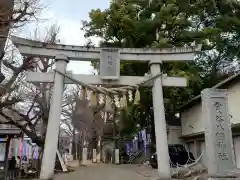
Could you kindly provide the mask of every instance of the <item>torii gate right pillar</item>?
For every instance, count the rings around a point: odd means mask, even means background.
[[[162,84],[162,80],[161,76],[154,80],[152,90],[153,101],[154,119],[155,129],[156,145],[157,155],[158,169],[158,173],[159,177],[166,179],[170,179],[171,177],[171,171],[169,157],[168,144],[167,137],[166,124],[164,107],[163,92]],[[152,76],[153,76],[157,75],[161,73],[160,63],[152,62],[150,64],[150,69]]]

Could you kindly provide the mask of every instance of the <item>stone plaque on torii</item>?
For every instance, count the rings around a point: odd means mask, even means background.
[[[100,75],[92,75],[66,74],[69,76],[77,80],[87,84],[100,85],[106,85],[129,86],[140,83],[150,78],[149,77],[127,76],[120,76],[120,61],[132,61],[149,62],[150,68],[151,76],[158,76],[161,72],[160,65],[162,62],[179,61],[193,61],[195,52],[200,51],[201,46],[194,47],[166,49],[148,48],[92,48],[77,46],[54,44],[48,44],[43,42],[28,40],[17,37],[12,37],[12,41],[19,50],[22,55],[27,56],[54,58],[56,62],[56,70],[62,73],[66,73],[66,67],[69,60],[82,61],[100,61]],[[44,153],[42,161],[42,167],[40,177],[42,179],[47,179],[52,177],[54,170],[55,156],[57,147],[59,127],[62,105],[61,107],[64,83],[74,83],[70,80],[58,73],[51,73],[28,72],[27,79],[30,82],[37,82],[54,83],[53,92],[46,137]],[[160,177],[165,178],[171,178],[171,170],[169,161],[169,157],[164,106],[162,86],[183,87],[187,85],[186,79],[182,77],[169,77],[164,75],[153,79],[153,83],[149,82],[144,86],[152,86],[154,117],[156,140],[158,163],[158,172]]]

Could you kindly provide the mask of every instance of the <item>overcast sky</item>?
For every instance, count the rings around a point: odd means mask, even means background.
[[[18,31],[18,35],[25,37],[33,36],[34,30],[37,26],[40,29],[45,29],[43,28],[57,23],[60,27],[60,31],[59,38],[62,44],[76,45],[83,45],[86,43],[86,39],[84,37],[84,32],[80,31],[81,25],[81,20],[85,20],[89,19],[88,14],[91,9],[99,8],[103,10],[109,7],[109,0],[41,0],[41,3],[46,6],[45,10],[41,12],[40,17],[41,21],[37,23],[30,24],[19,32]],[[92,69],[89,62],[77,62],[73,63],[68,63],[68,70],[71,70],[75,73],[87,74],[92,73]],[[96,45],[99,41],[99,39],[93,38],[92,40]]]

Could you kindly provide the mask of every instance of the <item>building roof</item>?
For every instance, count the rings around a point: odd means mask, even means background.
[[[236,81],[240,80],[240,72],[237,72],[237,73],[232,76],[231,76],[228,78],[227,78],[214,86],[211,88],[218,88],[220,89],[227,88],[231,85],[235,83]],[[180,108],[180,111],[183,111],[191,107],[195,104],[201,101],[201,95],[199,95],[195,97],[189,101]]]
[[[17,128],[3,128],[5,129],[1,128],[0,129],[0,138],[13,137],[21,137],[22,136],[21,129]]]

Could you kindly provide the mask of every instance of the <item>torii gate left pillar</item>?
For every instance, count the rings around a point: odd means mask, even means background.
[[[158,169],[158,173],[161,178],[164,178],[169,179],[171,176],[171,170],[169,160],[168,140],[167,136],[165,115],[163,93],[162,80],[159,76],[158,78],[154,79],[152,90],[153,102],[154,121],[155,129],[156,145],[157,155]],[[161,63],[152,61],[151,63],[150,61],[150,69],[152,76],[153,76],[157,75],[161,73],[161,69],[160,64]]]
[[[54,83],[52,97],[48,123],[46,136],[42,161],[40,179],[48,179],[53,176],[55,166],[56,156],[56,152],[58,143],[59,127],[60,120],[62,108],[62,102],[64,87],[64,77],[58,73],[54,73]],[[68,57],[64,55],[58,55],[55,57],[56,65],[56,70],[57,70],[65,74],[66,72],[67,63],[69,62]]]

